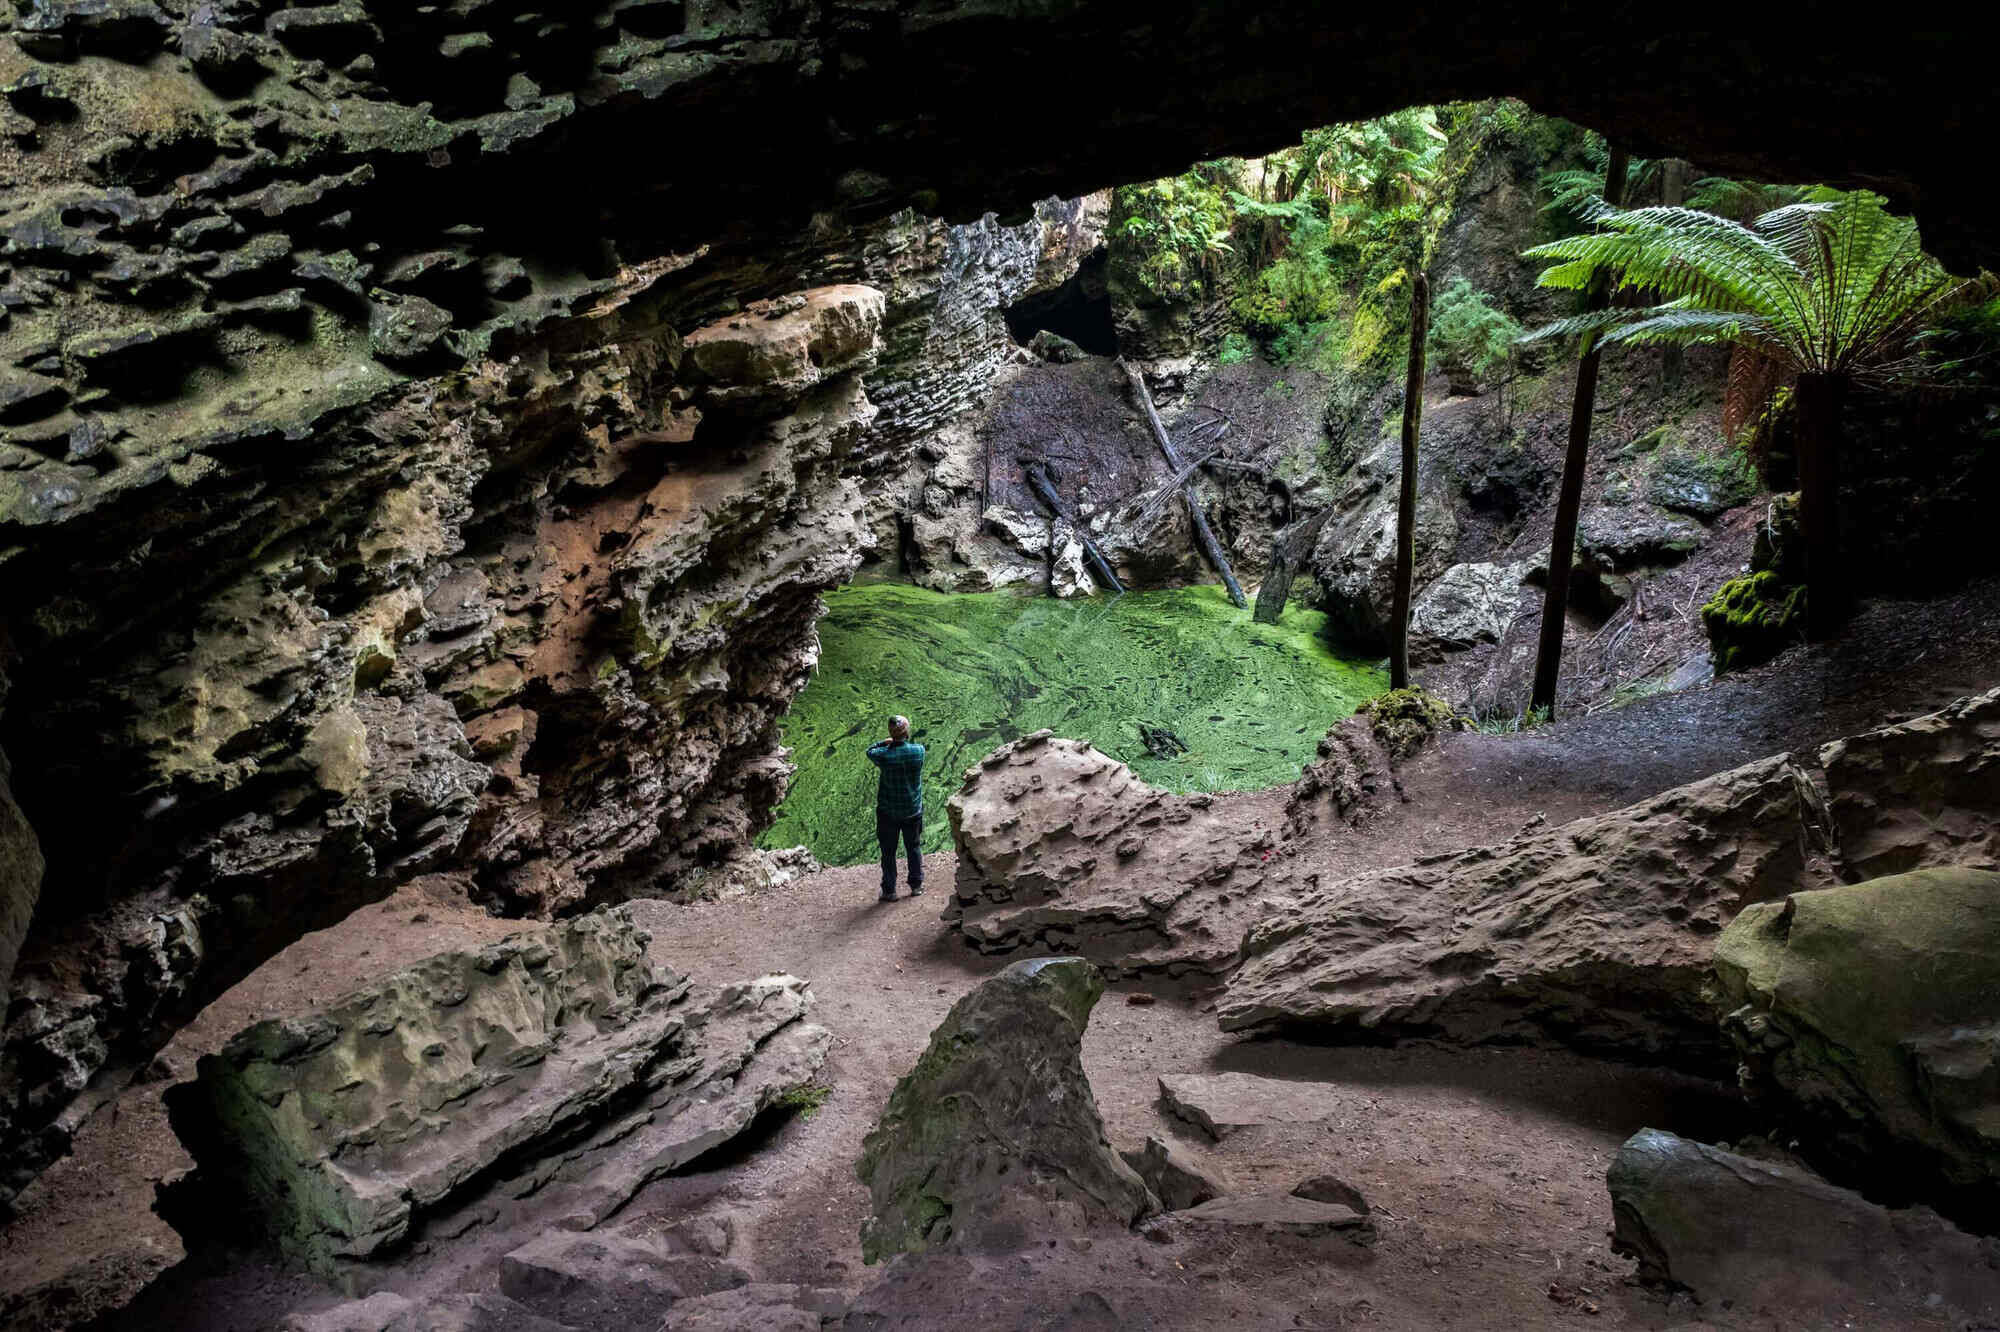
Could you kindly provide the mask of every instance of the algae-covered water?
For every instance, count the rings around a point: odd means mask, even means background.
[[[819,669],[782,724],[798,772],[761,846],[807,845],[827,865],[873,860],[875,771],[864,752],[885,733],[887,716],[903,712],[927,750],[925,848],[944,849],[951,841],[944,806],[968,767],[1003,742],[1043,728],[1090,741],[1154,784],[1176,791],[1256,789],[1295,780],[1325,730],[1388,685],[1383,671],[1336,656],[1324,643],[1320,613],[1295,609],[1277,626],[1260,625],[1230,605],[1219,588],[1199,587],[1066,601],[1010,594],[943,594],[903,584],[851,585],[829,594]],[[1186,743],[1189,752],[1166,760],[1147,753],[1139,726],[1165,727]]]

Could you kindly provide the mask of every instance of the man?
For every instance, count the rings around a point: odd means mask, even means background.
[[[909,741],[910,722],[900,714],[890,719],[888,738],[871,745],[866,754],[878,767],[877,827],[882,867],[880,901],[895,900],[898,838],[902,840],[908,855],[909,895],[913,897],[922,893],[923,869],[921,848],[923,817],[921,776],[925,758],[924,746]]]

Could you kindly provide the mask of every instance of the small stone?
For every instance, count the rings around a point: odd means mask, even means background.
[[[1219,1198],[1191,1209],[1170,1214],[1175,1219],[1203,1227],[1242,1227],[1312,1237],[1341,1232],[1360,1243],[1372,1239],[1373,1228],[1366,1216],[1345,1205],[1318,1202],[1289,1195],[1266,1194]]]
[[[1161,1201],[1163,1206],[1172,1211],[1190,1208],[1226,1194],[1230,1190],[1224,1181],[1204,1169],[1180,1148],[1157,1137],[1149,1137],[1141,1150],[1120,1153]]]

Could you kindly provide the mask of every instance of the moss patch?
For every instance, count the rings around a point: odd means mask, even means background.
[[[897,583],[846,587],[830,594],[819,670],[782,724],[799,773],[762,846],[807,845],[827,865],[874,859],[874,770],[863,753],[895,712],[911,716],[915,738],[927,746],[925,849],[949,846],[944,803],[969,766],[1002,743],[1042,728],[1092,742],[1156,785],[1176,791],[1256,789],[1296,779],[1324,731],[1382,688],[1383,673],[1335,655],[1324,643],[1322,614],[1294,609],[1276,626],[1255,625],[1213,586],[1066,602],[1001,593],[947,595]],[[1189,750],[1170,759],[1150,756],[1140,738],[1141,724],[1169,729]]]
[[[1786,585],[1768,570],[1726,582],[1701,610],[1717,673],[1759,665],[1801,638],[1804,623],[1806,588]]]
[[[1410,757],[1437,732],[1452,724],[1454,715],[1448,703],[1420,688],[1411,687],[1382,693],[1366,702],[1359,711],[1369,718],[1374,736],[1391,758],[1399,761]]]

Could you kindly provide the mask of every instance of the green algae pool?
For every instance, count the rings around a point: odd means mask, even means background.
[[[1294,609],[1276,627],[1256,624],[1211,586],[1064,601],[1005,593],[943,594],[905,584],[847,586],[829,594],[818,670],[781,725],[798,773],[761,846],[805,844],[827,865],[874,860],[874,768],[864,754],[894,712],[910,716],[915,739],[927,746],[925,848],[942,850],[951,842],[944,806],[968,767],[1003,742],[1040,729],[1086,740],[1128,764],[1147,781],[1174,791],[1257,789],[1295,780],[1327,729],[1388,685],[1385,672],[1335,655],[1324,643],[1322,614]],[[1150,756],[1140,738],[1140,724],[1170,729],[1189,750],[1169,760]]]

